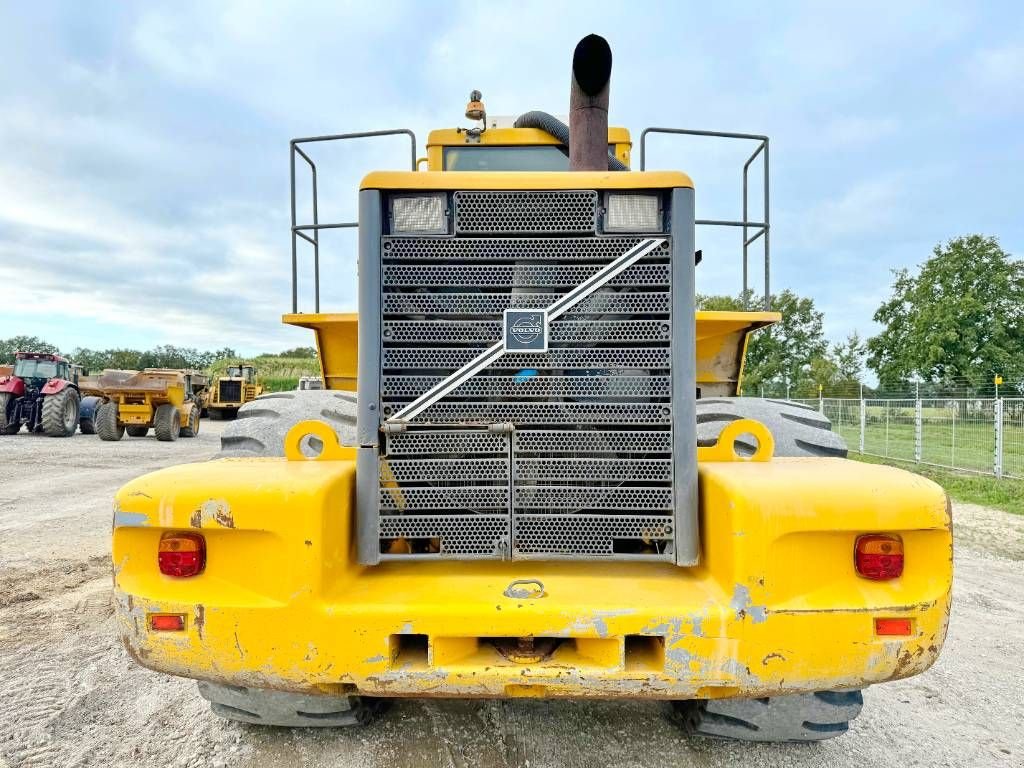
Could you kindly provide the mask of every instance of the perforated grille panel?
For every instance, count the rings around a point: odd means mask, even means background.
[[[549,325],[548,351],[507,353],[410,420],[404,431],[383,431],[379,456],[379,554],[381,559],[502,558],[672,560],[674,544],[672,426],[673,341],[670,243],[665,243]],[[384,236],[381,241],[380,418],[386,421],[502,338],[504,309],[546,308],[642,241],[638,235],[598,236],[598,195],[591,191],[543,192],[459,192],[453,193],[454,236],[433,238]]]
[[[462,191],[454,193],[455,233],[477,235],[594,233],[596,229],[598,195],[593,191]]]

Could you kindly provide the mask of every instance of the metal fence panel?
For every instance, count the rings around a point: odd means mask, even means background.
[[[875,400],[867,399],[865,405],[866,414],[865,418],[864,453],[908,461],[915,461],[915,401],[911,399],[907,400]]]
[[[1002,445],[1003,449],[1002,464],[1004,477],[1024,479],[1024,399],[1016,398],[1012,399],[1007,398],[1003,400],[1002,424],[1003,436]]]
[[[855,451],[859,449],[860,429],[860,401],[856,399],[830,399],[823,400],[823,414],[831,420],[833,431],[843,437],[850,449]]]
[[[844,438],[850,451],[909,462],[916,462],[952,469],[1024,480],[1024,398],[933,397],[920,399],[792,398],[792,402],[801,403],[820,411],[830,419],[834,431]]]

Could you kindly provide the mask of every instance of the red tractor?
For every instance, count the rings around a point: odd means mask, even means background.
[[[16,434],[25,424],[29,432],[41,432],[53,437],[64,437],[72,435],[78,427],[80,396],[76,381],[72,379],[72,367],[66,359],[55,354],[16,352],[13,375],[0,377],[0,434]]]

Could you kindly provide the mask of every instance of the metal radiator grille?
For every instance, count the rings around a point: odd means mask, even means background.
[[[412,419],[404,431],[383,433],[379,459],[379,551],[381,559],[506,558],[672,560],[674,556],[672,422],[673,351],[670,243],[664,244],[550,324],[548,352],[506,353]],[[381,238],[380,418],[388,419],[502,338],[504,309],[547,307],[642,241],[637,235],[595,236],[598,196],[589,192],[455,192],[455,237]]]
[[[592,191],[461,191],[454,194],[455,230],[457,234],[472,234],[487,235],[543,233],[548,234],[594,233],[596,229],[598,195]]]

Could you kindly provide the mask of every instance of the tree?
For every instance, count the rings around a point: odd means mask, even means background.
[[[847,337],[846,341],[835,344],[832,349],[831,360],[836,365],[837,383],[841,385],[859,385],[863,379],[866,348],[858,333],[854,331]]]
[[[37,352],[59,354],[59,348],[35,336],[18,335],[7,339],[0,340],[0,364],[12,364],[14,360],[14,355],[16,351]]]
[[[996,238],[970,234],[935,247],[932,255],[913,276],[907,269],[896,270],[891,297],[880,306],[873,318],[884,327],[881,333],[868,341],[868,365],[877,373],[882,384],[892,386],[916,376],[928,382],[951,384],[958,379],[989,382],[993,374],[1019,370],[1024,359],[1024,263],[1013,259],[1000,248]]]
[[[278,354],[267,354],[268,357],[297,358],[311,359],[317,357],[316,349],[313,347],[297,347],[292,349],[286,350]]]
[[[827,359],[828,348],[823,329],[823,314],[814,307],[813,299],[801,297],[787,289],[772,297],[771,309],[782,313],[781,321],[756,331],[749,340],[744,371],[744,389],[756,392],[762,383],[778,382],[795,387],[804,382],[814,381],[815,377],[822,375],[822,364],[818,364],[816,374],[812,374],[812,361]],[[745,297],[713,296],[697,296],[697,307],[702,310],[743,311],[744,307],[760,306],[760,300],[748,294],[744,302]]]

